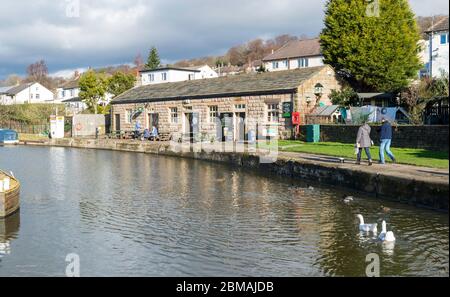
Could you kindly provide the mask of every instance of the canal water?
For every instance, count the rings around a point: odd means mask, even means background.
[[[350,191],[251,172],[222,165],[186,159],[109,151],[19,146],[15,147],[0,147],[0,168],[13,171],[22,183],[20,212],[5,220],[0,220],[0,276],[65,276],[67,254],[79,255],[81,276],[365,276],[369,253],[379,257],[381,276],[449,276],[449,232],[448,215],[395,203],[388,203]],[[373,236],[360,234],[356,214],[363,214],[367,222],[380,222],[385,219],[397,238],[394,246],[380,243]],[[343,195],[353,195],[355,200],[349,205],[342,202]]]

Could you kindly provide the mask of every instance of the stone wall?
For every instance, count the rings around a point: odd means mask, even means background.
[[[172,135],[174,140],[178,138],[183,134],[187,132],[187,125],[189,125],[186,115],[191,113],[198,114],[199,118],[199,124],[197,132],[206,134],[208,139],[217,136],[218,123],[210,118],[210,107],[217,107],[218,114],[229,113],[236,114],[244,111],[247,122],[246,130],[256,130],[256,121],[259,129],[275,124],[279,130],[279,135],[284,138],[290,138],[293,130],[293,127],[290,119],[285,119],[281,117],[282,111],[282,102],[292,102],[292,94],[280,94],[276,95],[248,96],[226,98],[199,99],[186,101],[176,100],[169,101],[151,102],[140,104],[117,104],[112,106],[113,122],[111,127],[115,127],[115,115],[120,115],[121,130],[134,130],[135,121],[140,121],[143,128],[151,128],[149,121],[151,114],[158,114],[158,129],[160,133],[167,133]],[[267,104],[278,103],[280,117],[278,122],[274,123],[269,123],[267,113]],[[127,110],[135,110],[140,107],[145,110],[130,122],[126,120]],[[171,118],[171,108],[177,108],[177,119],[176,121]],[[244,106],[244,108],[239,108],[239,106]]]
[[[394,129],[392,144],[393,147],[406,148],[415,148],[432,150],[437,151],[448,151],[449,147],[449,126],[423,126],[401,125]],[[357,132],[359,127],[351,125],[320,125],[321,135],[321,141],[328,142],[355,143]],[[378,126],[372,126],[371,137],[377,146],[379,143],[379,134],[377,131]],[[306,134],[306,126],[302,126],[301,131],[301,140],[305,140]]]
[[[182,150],[167,143],[113,140],[109,139],[52,139],[42,145],[124,151],[181,157],[223,163],[252,169],[258,172],[274,173],[278,175],[301,179],[313,180],[319,183],[349,188],[376,196],[380,199],[386,199],[448,212],[449,183],[431,179],[415,179],[415,178],[355,169],[338,163],[317,162],[313,160],[279,156],[273,163],[261,163],[262,155],[249,152],[221,152],[214,150]]]

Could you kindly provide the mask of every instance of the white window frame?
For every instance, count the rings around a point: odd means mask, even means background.
[[[299,58],[298,61],[298,67],[301,68],[305,68],[309,67],[309,59],[307,58]]]
[[[279,123],[280,109],[279,111],[280,104],[278,103],[269,103],[265,106],[267,107],[267,119],[268,123]]]
[[[161,72],[161,77],[162,81],[167,81],[167,72],[163,72],[162,74]]]
[[[279,69],[279,62],[277,61],[273,61],[272,64],[272,68],[275,69]]]
[[[209,106],[209,116],[208,118],[210,123],[214,123],[215,122],[219,115],[218,110],[218,106],[216,105],[212,106]]]
[[[148,78],[150,82],[154,82],[155,78],[153,73],[152,73],[148,75]]]
[[[169,111],[170,111],[170,119],[171,123],[176,124],[178,123],[178,107],[171,107]]]
[[[132,122],[133,110],[131,109],[126,109],[126,111],[125,120],[127,124],[131,124]]]

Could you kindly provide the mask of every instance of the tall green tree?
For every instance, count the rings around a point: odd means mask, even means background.
[[[148,69],[154,69],[158,68],[161,64],[161,63],[157,49],[154,47],[152,47],[149,54],[146,65],[147,70]]]
[[[83,74],[80,78],[79,83],[80,91],[79,96],[82,101],[87,105],[89,109],[93,110],[95,114],[98,114],[100,101],[104,98],[108,87],[106,75],[103,73],[97,73],[92,70],[89,70]]]
[[[370,1],[358,0],[328,0],[326,7],[325,26],[320,36],[324,62],[331,65],[357,90],[372,91],[382,91],[395,92],[409,85],[410,81],[417,76],[417,72],[421,67],[418,55],[418,43],[420,36],[414,15],[407,0],[374,0]]]
[[[116,72],[115,72],[113,76],[108,79],[108,84],[107,91],[115,96],[116,96],[134,87],[136,81],[136,77],[134,75],[125,73],[120,71]]]

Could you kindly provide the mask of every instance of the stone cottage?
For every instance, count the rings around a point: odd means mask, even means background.
[[[246,140],[249,136],[290,138],[294,132],[292,117],[294,112],[299,112],[301,120],[318,105],[331,105],[329,97],[332,90],[342,88],[332,67],[327,65],[279,72],[256,73],[208,79],[178,82],[143,86],[134,88],[114,98],[111,103],[112,130],[133,131],[137,121],[143,129],[157,127],[160,134],[168,135],[174,140],[181,139],[186,136],[203,140],[230,140],[237,141]]]

